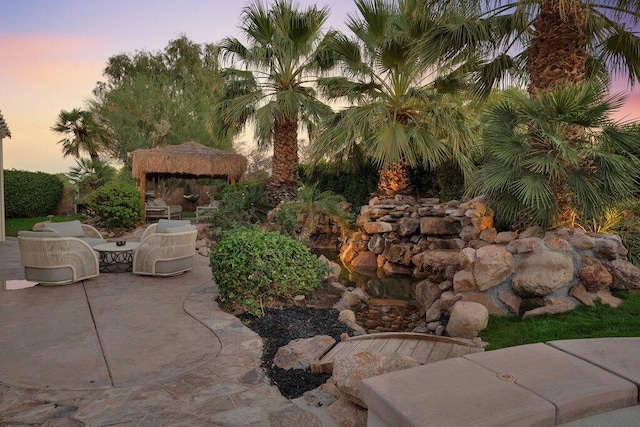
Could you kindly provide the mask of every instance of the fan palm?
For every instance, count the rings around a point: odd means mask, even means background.
[[[101,147],[101,143],[99,139],[100,131],[94,121],[91,113],[81,109],[74,109],[70,111],[62,110],[58,115],[56,123],[50,130],[64,136],[58,143],[62,145],[63,156],[72,156],[78,158],[82,152],[87,152],[92,160],[97,160],[99,156],[98,152]]]
[[[226,70],[228,85],[226,96],[227,100],[220,105],[227,126],[242,126],[247,123],[254,124],[259,146],[273,145],[272,172],[268,190],[273,199],[277,202],[287,197],[294,198],[298,184],[298,127],[306,128],[312,138],[321,118],[332,112],[329,107],[319,101],[314,90],[309,84],[315,80],[317,73],[330,64],[327,47],[333,33],[322,34],[322,27],[328,16],[328,9],[312,7],[302,10],[289,0],[277,0],[268,6],[257,0],[243,9],[241,16],[242,23],[241,30],[248,41],[246,45],[236,38],[225,38],[220,45],[224,60],[231,60],[233,65],[243,65],[245,70],[230,68]]]
[[[355,0],[359,16],[349,15],[347,25],[355,35],[355,39],[337,35],[334,45],[334,51],[342,68],[343,76],[322,78],[319,82],[324,94],[331,99],[342,99],[353,104],[335,115],[325,128],[314,147],[316,158],[330,154],[337,158],[346,158],[358,150],[362,150],[378,164],[380,170],[377,194],[384,198],[410,192],[412,188],[408,168],[420,164],[430,167],[435,167],[453,158],[465,173],[470,171],[472,163],[468,155],[473,143],[477,128],[471,108],[463,103],[464,75],[458,70],[441,77],[439,73],[442,59],[448,59],[447,51],[440,48],[443,44],[432,43],[433,50],[427,53],[415,50],[415,36],[422,36],[415,25],[414,10],[407,1],[398,3],[384,0]],[[453,13],[436,13],[430,17],[433,28],[443,28]],[[454,50],[455,40],[446,49]]]
[[[640,161],[634,153],[638,153],[640,133],[636,127],[615,122],[608,118],[610,113],[621,106],[624,99],[618,96],[606,96],[601,85],[592,83],[579,86],[572,86],[539,92],[535,99],[521,91],[513,90],[507,91],[502,99],[488,108],[485,118],[485,152],[487,160],[478,173],[479,193],[487,195],[500,215],[507,221],[515,220],[525,225],[532,223],[550,226],[576,222],[586,223],[604,215],[607,209],[629,199],[636,189]]]
[[[625,75],[632,85],[640,78],[640,39],[634,32],[634,25],[640,21],[640,3],[636,0],[517,0],[506,2],[499,0],[429,0],[422,3],[426,9],[435,2],[441,7],[462,6],[475,11],[480,19],[473,25],[468,21],[459,23],[455,29],[464,34],[470,48],[482,46],[484,60],[476,74],[479,92],[486,95],[497,82],[508,76],[528,82],[529,93],[535,97],[537,91],[550,89],[560,85],[584,83],[587,79],[596,78],[604,82],[609,81],[609,73]]]

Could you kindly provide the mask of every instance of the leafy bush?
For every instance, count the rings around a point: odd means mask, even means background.
[[[144,206],[139,192],[135,185],[129,183],[113,182],[97,189],[91,194],[89,204],[90,208],[96,216],[101,217],[107,227],[115,228],[126,227],[132,227],[138,225],[144,213]]]
[[[217,229],[217,233],[239,227],[258,223],[264,221],[271,206],[268,201],[264,185],[244,182],[236,185],[226,186],[220,191],[220,198],[219,209],[212,213],[210,223]]]
[[[464,177],[461,171],[455,165],[449,164],[443,165],[434,170],[429,170],[422,168],[411,169],[411,179],[419,197],[434,197],[438,198],[442,201],[459,200],[463,197],[465,190],[465,186]]]
[[[54,214],[57,206],[63,194],[63,183],[57,176],[41,172],[32,172],[13,170],[4,171],[5,177],[5,210],[7,218],[21,218],[43,216]]]
[[[300,242],[279,233],[251,228],[238,228],[225,233],[220,241],[211,249],[210,262],[214,280],[218,286],[222,300],[232,303],[258,314],[263,306],[276,298],[289,297],[301,294],[307,295],[322,284],[322,278],[330,268],[314,256],[307,247]]]

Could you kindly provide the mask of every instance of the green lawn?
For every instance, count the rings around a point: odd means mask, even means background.
[[[7,219],[5,224],[6,230],[6,235],[15,237],[19,231],[24,230],[32,230],[33,225],[39,222],[48,221],[50,217],[36,217],[32,218],[11,218]],[[52,222],[58,222],[69,221],[77,219],[82,219],[82,215],[78,214],[79,215],[67,215],[57,216],[53,217]]]
[[[482,340],[489,343],[488,350],[546,341],[568,339],[611,337],[640,337],[640,294],[632,295],[625,292],[620,292],[615,294],[626,301],[616,309],[607,306],[599,305],[595,307],[581,306],[567,313],[558,315],[531,318],[523,320],[518,317],[503,317],[491,316],[488,327],[481,334]]]

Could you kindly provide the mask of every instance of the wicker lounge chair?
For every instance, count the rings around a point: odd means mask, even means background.
[[[140,245],[133,255],[133,273],[142,275],[167,276],[179,274],[189,270],[193,267],[193,258],[195,254],[197,234],[197,229],[187,220],[172,220],[160,219],[158,223],[150,225],[143,234]]]
[[[93,247],[94,246],[107,243],[107,242],[96,228],[87,224],[83,224],[77,220],[72,221],[62,222],[47,222],[43,224],[42,231],[56,233],[60,237],[74,237],[84,241]]]
[[[21,262],[25,269],[25,279],[34,282],[38,282],[42,285],[64,285],[95,277],[99,275],[97,254],[88,243],[75,237],[61,237],[59,233],[43,231],[44,232],[20,231],[17,238],[20,250]]]
[[[209,218],[212,212],[219,209],[219,201],[215,200],[211,200],[211,202],[206,206],[197,206],[196,209],[196,223],[198,223],[200,219]]]
[[[179,205],[167,205],[164,199],[160,198],[147,201],[145,208],[145,215],[147,219],[159,219],[163,218],[168,219],[180,219],[182,212],[182,207]]]

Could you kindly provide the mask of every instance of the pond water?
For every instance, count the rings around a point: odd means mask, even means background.
[[[337,263],[343,268],[338,281],[346,287],[359,287],[366,291],[371,298],[410,301],[415,301],[415,285],[422,280],[407,276],[388,276],[380,269],[371,272],[355,271],[351,265],[345,266],[339,258],[338,253],[330,251],[318,251],[314,250],[314,253],[323,255],[332,261]]]

